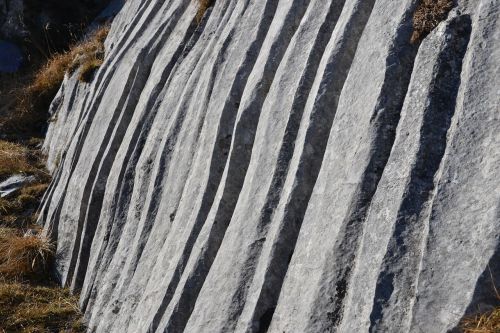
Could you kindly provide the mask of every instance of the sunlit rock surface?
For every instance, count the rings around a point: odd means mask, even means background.
[[[274,332],[278,333],[333,332],[448,332],[466,315],[495,303],[491,277],[500,285],[500,81],[500,6],[495,0],[460,0],[447,18],[419,44],[409,43],[416,0],[240,0],[217,0],[198,25],[196,0],[128,0],[113,24],[108,40],[106,60],[90,84],[79,83],[75,75],[67,77],[51,108],[52,120],[44,147],[54,178],[40,215],[46,231],[58,242],[56,269],[62,283],[81,292],[81,303],[90,332]]]

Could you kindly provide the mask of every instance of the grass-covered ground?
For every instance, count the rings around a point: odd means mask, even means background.
[[[55,245],[42,232],[41,227],[36,224],[38,206],[50,180],[50,176],[44,167],[43,156],[37,148],[39,144],[38,140],[30,140],[26,142],[12,142],[0,140],[0,182],[13,174],[34,176],[34,180],[13,194],[0,199],[0,333],[27,332],[31,333],[68,332],[83,332],[84,328],[82,324],[80,312],[77,305],[77,297],[60,287],[51,277],[51,265],[54,257]]]
[[[68,52],[53,54],[48,60],[28,81],[13,85],[0,100],[12,100],[12,104],[0,111],[0,183],[14,175],[32,176],[32,181],[13,193],[0,199],[0,333],[26,332],[31,333],[51,333],[55,332],[76,333],[85,331],[78,306],[78,297],[60,286],[52,277],[51,272],[56,246],[43,232],[41,226],[37,225],[37,210],[51,178],[45,167],[44,157],[40,150],[44,132],[48,119],[48,108],[64,79],[66,73],[77,73],[80,81],[89,82],[104,59],[104,41],[109,30],[107,25],[96,31],[83,42],[73,45]]]
[[[53,286],[34,285],[26,283],[6,282],[0,284],[0,321],[3,332],[28,332],[32,333],[53,332],[84,332],[85,330],[80,319],[80,313],[77,306],[77,297],[71,294],[65,289],[58,288]]]
[[[49,179],[38,158],[29,155],[34,153],[27,147],[16,144],[0,141],[0,168],[5,176],[9,172],[21,173],[35,176],[36,181],[26,186],[12,195],[0,199],[0,332],[4,333],[25,332],[47,333],[52,332],[83,332],[84,328],[81,321],[81,315],[77,305],[77,297],[60,287],[51,277],[51,265],[54,257],[55,245],[43,233],[40,227],[36,225],[36,210],[42,196],[46,189]]]

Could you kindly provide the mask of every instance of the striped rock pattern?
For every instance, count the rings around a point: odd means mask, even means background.
[[[128,0],[115,20],[107,43],[107,58],[89,85],[77,82],[76,74],[67,77],[51,108],[53,118],[44,147],[55,178],[44,200],[40,220],[58,244],[56,269],[62,283],[81,293],[81,304],[90,332],[275,332],[279,333],[334,332],[446,332],[455,328],[464,315],[495,304],[492,282],[500,283],[500,112],[499,108],[500,66],[500,2],[493,0],[459,0],[447,17],[420,43],[409,43],[417,0],[218,0],[197,23],[197,1],[180,0]]]

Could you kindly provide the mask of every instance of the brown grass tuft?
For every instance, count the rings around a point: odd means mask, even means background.
[[[104,44],[106,38],[109,32],[110,28],[109,26],[104,26],[95,31],[91,37],[86,42],[81,44],[73,51],[75,55],[75,62],[73,65],[74,69],[80,67],[79,78],[80,82],[90,82],[94,73],[103,63],[105,53]]]
[[[500,307],[497,308],[489,312],[464,319],[462,322],[461,328],[463,333],[500,333]]]
[[[500,305],[489,311],[484,313],[480,313],[473,316],[467,317],[462,320],[459,326],[462,333],[500,333]],[[493,274],[489,266],[488,267],[490,276],[492,283],[492,290],[496,299],[500,304],[500,293],[497,287],[493,281],[495,281]]]
[[[32,136],[41,133],[43,127],[47,120],[48,115],[47,111],[50,105],[61,85],[67,72],[72,72],[83,66],[87,67],[87,73],[86,78],[92,78],[92,74],[88,71],[90,64],[95,67],[91,70],[95,70],[96,63],[94,59],[104,59],[104,42],[109,30],[109,26],[104,26],[94,32],[91,36],[81,43],[73,45],[68,52],[53,55],[48,61],[47,64],[36,73],[31,83],[16,90],[14,94],[17,100],[15,111],[0,123],[0,127],[5,131],[16,133],[23,132]]]
[[[18,144],[0,140],[0,182],[4,179],[13,174],[19,173],[28,174],[34,173],[36,169],[30,162],[31,158],[29,149],[25,147]]]
[[[48,187],[48,184],[44,183],[37,183],[25,187],[21,189],[21,194],[24,195],[31,196],[36,198],[40,198],[44,194]]]
[[[0,228],[0,276],[8,278],[24,278],[28,277],[38,279],[47,277],[48,271],[48,267],[54,256],[55,248],[52,242],[47,238],[41,234],[35,235],[24,235],[17,229]]]
[[[96,71],[103,63],[103,59],[102,58],[94,57],[96,58],[89,59],[84,62],[81,67],[79,75],[79,80],[82,82],[90,82],[93,76]]]
[[[421,1],[414,14],[413,19],[413,33],[411,37],[411,43],[417,43],[424,39],[441,21],[445,20],[449,12],[453,6],[453,0],[421,0]]]
[[[196,16],[196,20],[199,25],[201,22],[207,10],[214,5],[215,0],[199,0],[199,5],[198,10]]]
[[[71,295],[67,289],[56,288],[49,286],[35,286],[34,285],[0,281],[0,332],[30,332],[34,333],[49,332],[62,332],[75,333],[84,332],[85,329],[80,319],[81,314],[77,306],[78,300],[76,296]]]
[[[3,198],[0,198],[0,226],[26,228],[36,222],[36,218],[35,214],[41,199],[47,188],[50,181],[50,174],[46,171],[43,157],[40,151],[30,145],[37,145],[36,141],[27,141],[24,145],[0,140],[0,181],[4,180],[10,176],[16,174],[21,174],[34,176],[35,182],[26,185],[17,191]]]

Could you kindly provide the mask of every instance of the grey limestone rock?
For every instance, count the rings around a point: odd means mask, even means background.
[[[495,0],[459,1],[449,15],[420,43],[410,44],[416,0],[217,0],[198,25],[196,1],[177,0],[128,0],[114,21],[106,45],[106,59],[90,84],[79,83],[75,74],[68,76],[51,107],[52,119],[44,146],[54,179],[46,195],[40,216],[45,232],[58,241],[56,271],[62,284],[82,293],[80,302],[90,332],[275,332],[280,333],[329,332],[447,332],[455,328],[463,316],[495,305],[492,281],[500,285],[500,114],[499,106],[500,66],[500,5]]]
[[[20,189],[27,184],[32,183],[37,179],[33,176],[27,176],[19,174],[20,175],[13,175],[4,181],[0,182],[0,197],[6,197],[16,192]]]

